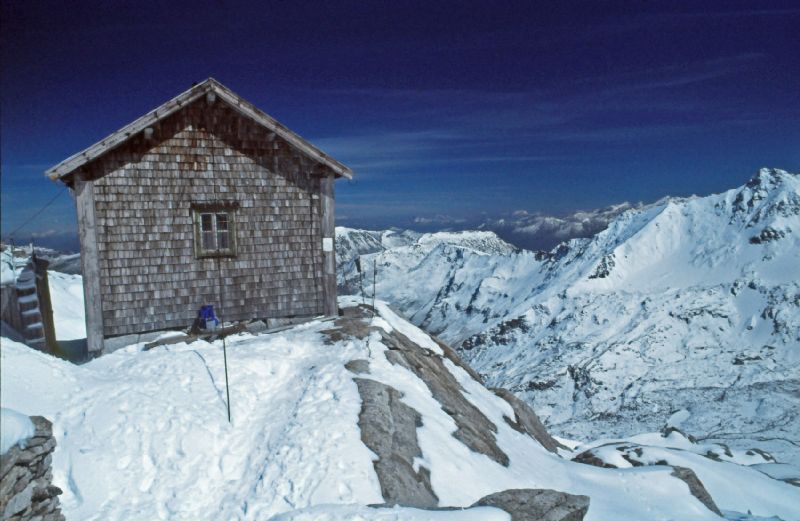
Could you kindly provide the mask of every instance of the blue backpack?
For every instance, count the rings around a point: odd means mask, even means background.
[[[198,324],[201,329],[209,329],[214,330],[220,325],[220,321],[216,316],[214,312],[213,305],[202,305],[198,313]]]

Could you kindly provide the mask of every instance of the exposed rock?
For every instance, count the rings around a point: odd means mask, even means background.
[[[511,489],[489,495],[481,499],[471,506],[490,506],[502,509],[510,514],[512,521],[582,521],[590,505],[590,497],[581,495],[574,495],[558,491],[542,489]]]
[[[482,384],[484,383],[480,375],[460,358],[454,349],[434,336],[430,337],[437,343],[444,353],[446,358],[447,358],[457,366],[463,369],[475,380]]]
[[[252,334],[258,334],[268,330],[268,326],[266,322],[262,320],[255,320],[250,322],[245,326],[247,331]]]
[[[472,336],[464,340],[459,346],[459,350],[468,351],[486,344],[507,345],[514,340],[515,335],[529,332],[531,328],[523,316],[501,322],[487,331]]]
[[[517,431],[527,434],[536,440],[546,449],[551,452],[556,453],[558,448],[567,448],[555,440],[548,432],[535,413],[527,404],[518,398],[508,390],[500,388],[493,388],[493,392],[510,404],[515,414],[515,420],[505,417],[508,424]]]
[[[379,458],[373,465],[378,476],[384,501],[389,506],[397,505],[421,508],[435,508],[438,504],[438,499],[431,488],[429,469],[420,466],[419,471],[413,470],[414,459],[423,456],[417,440],[416,429],[422,425],[419,413],[401,401],[402,393],[391,387],[373,380],[354,377],[362,400],[362,406],[359,416],[359,424],[362,440]]]
[[[768,452],[758,448],[751,448],[746,451],[746,455],[752,455],[757,454],[762,457],[766,461],[775,463],[776,461],[775,457]]]
[[[614,255],[611,254],[604,255],[595,270],[588,278],[591,279],[605,278],[609,276],[615,265]]]
[[[604,462],[603,460],[599,458],[593,453],[592,449],[583,452],[574,457],[573,461],[590,465],[603,468],[617,468],[615,465]]]
[[[760,244],[778,240],[785,237],[785,232],[781,230],[777,230],[771,227],[767,226],[757,235],[750,238],[749,241],[752,244]]]
[[[327,337],[326,343],[333,344],[351,337],[360,338],[367,338],[372,331],[383,331],[378,328],[370,325],[368,321],[358,320],[361,318],[371,318],[374,314],[372,308],[366,305],[360,305],[342,309],[339,318],[333,322],[334,328],[321,331],[321,333]]]
[[[677,427],[673,426],[667,426],[661,431],[662,437],[667,438],[671,433],[676,432],[683,437],[687,439],[692,443],[697,443],[696,438],[690,434],[684,432]]]
[[[693,470],[685,467],[674,466],[671,474],[685,482],[688,486],[691,494],[710,510],[718,515],[722,516],[722,514],[716,505],[708,492]]]
[[[503,466],[508,466],[509,462],[508,456],[497,445],[495,435],[497,428],[482,412],[464,397],[462,388],[455,378],[445,366],[441,357],[422,348],[397,331],[393,331],[388,334],[384,332],[381,341],[390,349],[386,353],[386,357],[391,363],[405,367],[426,383],[435,399],[442,405],[442,409],[456,422],[457,429],[452,435],[475,452],[485,455]]]
[[[349,371],[355,374],[369,374],[369,361],[364,359],[355,359],[351,360],[345,364],[345,368]]]

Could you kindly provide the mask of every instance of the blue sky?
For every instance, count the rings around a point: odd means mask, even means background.
[[[42,172],[208,76],[216,78],[355,170],[356,180],[337,184],[338,223],[365,227],[410,226],[414,218],[441,215],[472,221],[521,209],[558,214],[625,201],[651,201],[666,195],[708,194],[741,185],[762,165],[800,170],[800,5],[796,2],[318,2],[215,3],[168,2],[2,3],[1,157],[2,169],[2,232],[5,237],[60,190]],[[17,239],[75,236],[74,204],[66,193],[17,235]]]

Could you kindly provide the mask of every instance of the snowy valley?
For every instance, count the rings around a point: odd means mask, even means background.
[[[554,433],[583,440],[620,437],[661,428],[671,420],[690,434],[743,448],[755,444],[767,447],[784,461],[800,462],[800,175],[764,168],[746,185],[714,196],[667,200],[623,213],[592,239],[573,239],[548,252],[519,251],[490,232],[416,234],[338,229],[341,265],[339,283],[341,292],[360,295],[362,285],[353,259],[360,254],[366,295],[372,293],[373,264],[376,268],[376,296],[392,303],[416,324],[457,347],[461,356],[492,385],[507,387],[530,404]]]

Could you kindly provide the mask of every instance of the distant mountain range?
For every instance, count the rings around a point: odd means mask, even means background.
[[[628,202],[588,211],[580,210],[569,214],[557,216],[538,213],[530,213],[524,210],[519,210],[506,217],[485,219],[477,228],[481,230],[493,231],[505,240],[525,249],[540,250],[549,250],[562,242],[575,238],[588,238],[605,229],[611,221],[624,212],[633,209],[640,209],[646,207],[641,203],[633,204]]]
[[[623,202],[619,204],[597,209],[576,211],[559,215],[523,210],[516,210],[494,215],[485,215],[479,218],[459,218],[442,214],[415,217],[407,223],[407,228],[420,233],[471,231],[476,230],[494,232],[502,239],[520,248],[535,250],[549,250],[560,243],[573,238],[587,238],[605,229],[609,222],[624,211],[647,206],[642,203]],[[401,228],[391,228],[398,233],[408,230]]]
[[[800,197],[800,175],[764,168],[747,185],[716,195],[686,199],[667,198],[653,205],[622,209],[606,228],[589,239],[571,239],[546,252],[518,250],[489,231],[421,234],[410,232],[337,229],[340,292],[359,295],[362,287],[354,259],[361,258],[365,294],[371,294],[372,266],[377,267],[377,297],[391,302],[415,323],[459,347],[460,354],[493,385],[508,387],[531,404],[556,434],[585,438],[622,435],[661,428],[676,412],[683,428],[696,435],[735,444],[765,443],[783,458],[800,461]]]

